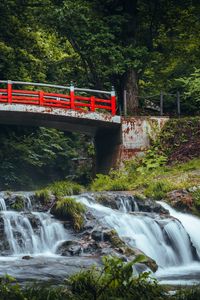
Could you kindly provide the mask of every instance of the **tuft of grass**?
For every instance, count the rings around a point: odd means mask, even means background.
[[[86,211],[86,210],[85,206],[81,203],[77,202],[76,199],[68,197],[66,198],[62,198],[58,200],[57,201],[54,208],[52,209],[52,213],[57,217],[65,220],[69,220],[71,222],[73,227],[75,231],[79,231],[82,229],[84,222],[84,214]]]
[[[173,299],[173,295],[172,297],[172,300],[175,299],[173,300],[195,300],[200,299],[200,286],[198,285],[196,286],[195,286],[187,288],[182,289],[177,292],[174,297]]]
[[[45,188],[46,189],[42,189],[38,191],[36,191],[35,196],[44,204],[48,203],[48,202],[51,198],[51,193],[49,189]]]
[[[163,199],[166,195],[166,193],[170,191],[172,187],[168,181],[160,180],[162,181],[156,181],[149,184],[148,188],[145,189],[144,194],[145,196],[153,198],[157,200],[159,200]]]
[[[81,193],[84,192],[84,188],[80,184],[73,182],[65,180],[66,181],[57,181],[49,185],[45,188],[38,191],[37,190],[35,194],[43,203],[47,203],[50,200],[52,195],[53,195],[57,198],[67,196],[76,195]]]
[[[83,186],[75,182],[68,181],[64,180],[66,181],[58,181],[51,184],[47,187],[56,197],[68,196],[75,195],[82,193],[84,190]]]

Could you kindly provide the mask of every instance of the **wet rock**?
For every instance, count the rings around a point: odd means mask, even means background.
[[[33,259],[34,258],[28,255],[26,255],[22,257],[22,259],[27,260]]]
[[[140,199],[131,195],[127,192],[98,192],[89,194],[88,195],[89,198],[94,197],[95,201],[105,206],[115,209],[127,212],[153,212],[163,214],[168,214],[168,211],[161,206],[161,205],[150,199]]]
[[[171,205],[175,208],[181,211],[185,211],[186,212],[191,211],[193,206],[193,202],[192,195],[186,190],[175,190],[171,192],[170,191],[167,195],[167,198]]]
[[[72,255],[70,256],[80,255],[82,252],[82,247],[80,243],[81,242],[75,241],[66,241],[62,243],[58,248],[56,252],[56,253],[61,255],[63,256],[67,256]]]
[[[103,241],[104,233],[103,234],[102,230],[93,230],[91,234],[92,239],[94,239],[96,241]]]
[[[34,231],[35,232],[36,232],[40,229],[41,223],[39,219],[34,215],[30,213],[31,214],[26,214],[26,216],[29,220]]]
[[[134,197],[124,192],[98,192],[90,194],[90,196],[94,197],[95,201],[103,205],[111,208],[114,209],[125,211],[133,211],[135,210]]]
[[[143,200],[139,199],[136,200],[139,210],[139,211],[146,212],[153,212],[161,214],[169,214],[168,210],[167,210],[164,208],[159,204],[152,200],[148,199]]]

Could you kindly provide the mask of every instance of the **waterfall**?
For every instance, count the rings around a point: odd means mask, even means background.
[[[88,198],[82,197],[78,197],[77,199],[91,209],[98,216],[98,220],[103,224],[115,229],[120,237],[126,241],[130,246],[135,247],[143,251],[147,255],[155,260],[160,267],[165,268],[172,266],[179,266],[188,264],[194,262],[194,257],[192,245],[188,233],[182,225],[177,219],[167,217],[163,218],[158,215],[138,212],[134,213],[126,213],[106,207],[89,200]]]
[[[6,211],[7,210],[6,206],[5,201],[1,196],[0,199],[0,210]]]
[[[200,258],[200,235],[198,235],[198,229],[200,229],[200,219],[190,214],[182,213],[177,211],[171,207],[166,203],[161,201],[158,201],[159,205],[160,204],[171,213],[169,214],[174,217],[180,221],[189,235],[193,244],[197,251]]]
[[[6,204],[3,198],[0,198],[0,210],[1,208],[0,216],[3,220],[4,228],[4,234],[3,238],[8,242],[9,248],[6,253],[13,255],[39,254],[44,253],[55,253],[58,244],[65,240],[69,239],[69,235],[66,231],[61,223],[53,218],[49,213],[35,212],[28,212],[30,213],[12,211],[6,209]],[[26,202],[25,209],[31,209],[32,206],[30,198],[28,197]]]

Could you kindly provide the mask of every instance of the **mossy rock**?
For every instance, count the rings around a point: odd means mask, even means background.
[[[10,205],[11,210],[22,211],[24,209],[25,201],[25,200],[24,196],[20,195],[16,195],[13,200],[13,201]]]
[[[158,268],[158,266],[155,261],[151,258],[147,256],[141,251],[139,249],[128,247],[124,241],[120,238],[115,230],[111,230],[104,232],[104,239],[105,241],[109,241],[112,246],[121,253],[128,257],[135,257],[142,254],[146,257],[146,261],[142,262],[147,266],[154,272],[156,272]]]
[[[86,210],[85,206],[81,203],[77,202],[75,198],[66,197],[68,198],[61,198],[57,200],[51,211],[52,214],[59,219],[71,222],[72,226],[75,231],[79,231],[83,228],[84,222],[84,215],[86,211]]]

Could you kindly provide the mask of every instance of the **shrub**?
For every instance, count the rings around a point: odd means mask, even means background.
[[[156,281],[149,279],[149,273],[144,273],[137,277],[133,274],[133,265],[137,262],[143,262],[146,256],[140,255],[134,260],[128,263],[117,257],[108,256],[103,258],[103,269],[95,267],[89,269],[89,270],[80,272],[72,276],[69,280],[69,285],[74,295],[81,295],[82,299],[94,299],[103,300],[112,299],[143,300],[153,300],[166,299],[163,288],[159,286]]]
[[[4,276],[5,277],[0,278],[0,299],[3,300],[25,300],[27,299],[24,295],[19,284],[18,284],[14,278],[8,275]]]
[[[52,210],[52,213],[57,217],[63,219],[68,220],[71,222],[74,229],[74,230],[79,231],[82,229],[84,222],[84,214],[86,210],[85,206],[81,203],[75,202],[77,201],[73,198],[68,198],[70,197],[66,198],[62,198],[57,201],[56,204]]]

